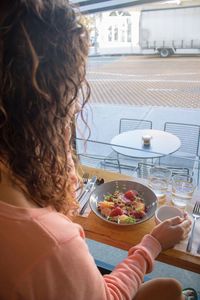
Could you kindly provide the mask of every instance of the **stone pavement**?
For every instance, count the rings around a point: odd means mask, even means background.
[[[111,139],[119,133],[119,122],[120,118],[151,120],[153,124],[153,129],[158,129],[163,130],[165,121],[200,125],[200,56],[188,57],[176,56],[165,59],[154,56],[105,56],[103,57],[90,57],[88,62],[87,71],[87,77],[91,87],[91,98],[89,103],[87,112],[85,113],[91,132],[90,139],[96,141],[110,143]],[[105,149],[96,144],[96,151],[98,155],[107,155],[111,149],[104,147]],[[80,122],[80,129],[85,126]]]
[[[104,104],[90,103],[91,108],[87,110],[87,117],[90,129],[91,129],[91,135],[90,139],[100,141],[109,142],[119,131],[119,122],[120,118],[129,118],[136,119],[151,120],[153,124],[153,129],[163,130],[165,121],[173,122],[188,123],[200,125],[200,109],[177,108],[171,107],[161,107],[142,106],[126,105]]]
[[[154,56],[109,56],[107,57],[93,57],[89,59],[87,71],[87,77],[92,89],[91,98],[91,103],[116,104],[142,106],[153,106],[191,108],[200,108],[200,56],[189,57],[177,56],[164,59]]]

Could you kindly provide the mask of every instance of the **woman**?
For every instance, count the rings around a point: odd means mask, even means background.
[[[0,293],[0,300],[25,299],[57,299],[79,300],[84,299],[100,300],[109,299],[158,299],[162,291],[162,299],[181,300],[185,299],[182,293],[180,284],[174,279],[158,279],[142,284],[144,274],[152,270],[154,260],[161,250],[168,249],[187,236],[190,229],[190,222],[185,219],[176,218],[169,220],[158,226],[148,235],[143,238],[140,244],[130,249],[127,259],[117,266],[112,273],[103,277],[97,269],[84,240],[84,232],[80,226],[71,222],[69,216],[76,212],[78,206],[75,197],[77,178],[72,156],[71,124],[79,102],[82,109],[89,97],[89,88],[85,78],[85,67],[88,50],[88,37],[86,29],[81,23],[72,6],[65,0],[18,0],[0,3],[1,46],[0,51],[1,66],[0,103],[0,170],[1,174],[0,189]]]

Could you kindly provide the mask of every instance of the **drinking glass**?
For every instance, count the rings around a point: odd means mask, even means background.
[[[196,186],[196,184],[192,176],[188,175],[176,175],[172,177],[172,203],[176,206],[180,208],[185,208],[190,200],[192,200],[193,194],[195,190]]]
[[[170,170],[166,168],[157,166],[155,166],[150,168],[149,173],[148,182],[148,186],[153,190],[157,197],[159,202],[161,202],[165,200],[168,187],[171,177],[172,174]]]

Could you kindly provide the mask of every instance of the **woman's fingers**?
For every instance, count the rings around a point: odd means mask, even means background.
[[[187,219],[186,219],[180,224],[180,228],[181,227],[183,231],[182,236],[182,240],[187,238],[189,233],[191,229],[191,221]]]
[[[155,227],[154,228],[151,233],[160,243],[163,250],[169,249],[179,242],[187,237],[190,231],[191,225],[191,221],[188,219],[182,218],[178,216],[167,220],[161,223]]]
[[[185,219],[181,224],[182,227],[185,228],[190,228],[191,226],[191,221],[187,219]]]
[[[167,220],[168,223],[169,221],[169,225],[174,226],[180,224],[182,222],[183,222],[184,219],[178,216],[176,217],[174,217]]]

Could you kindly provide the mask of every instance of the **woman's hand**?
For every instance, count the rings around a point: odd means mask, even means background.
[[[162,250],[166,250],[172,247],[179,242],[187,237],[190,231],[191,226],[191,222],[190,220],[186,218],[175,217],[170,219],[166,220],[155,227],[150,234],[160,242],[162,249]]]

